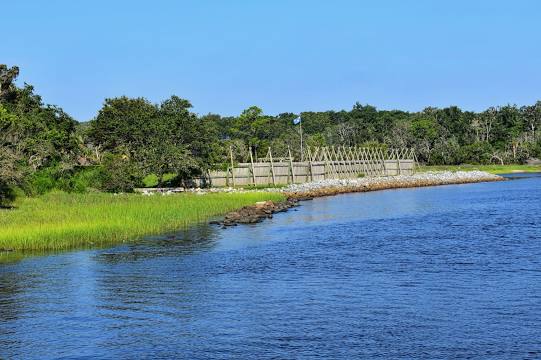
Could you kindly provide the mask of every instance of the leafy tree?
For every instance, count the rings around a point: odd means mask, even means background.
[[[124,96],[119,98],[106,99],[104,104],[97,117],[91,123],[89,134],[89,140],[94,143],[100,145],[104,151],[117,152],[119,148],[127,149],[130,153],[135,154],[143,148],[148,137],[156,134],[161,130],[158,121],[158,108],[147,100],[143,98],[131,99]]]
[[[12,101],[15,94],[15,87],[13,83],[19,74],[19,68],[16,66],[9,68],[4,64],[0,64],[0,101],[4,102],[7,101]]]
[[[128,156],[109,153],[106,153],[104,157],[102,165],[101,184],[103,190],[111,192],[132,192],[135,187],[141,185],[142,174],[136,165]]]
[[[26,84],[22,89],[15,86],[14,82],[19,72],[17,66],[9,69],[4,65],[0,65],[0,166],[0,185],[2,189],[0,197],[0,203],[13,195],[13,187],[19,186],[24,188],[29,179],[37,172],[49,168],[62,172],[71,169],[75,166],[78,150],[74,135],[76,122],[60,108],[43,104],[41,97],[35,94],[32,86]]]
[[[439,131],[438,124],[433,115],[431,109],[427,109],[424,113],[412,120],[410,130],[414,140],[414,146],[416,149],[420,159],[430,163],[432,151],[439,136]]]

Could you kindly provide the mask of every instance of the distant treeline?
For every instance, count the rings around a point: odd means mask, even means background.
[[[108,191],[128,191],[134,187],[181,183],[185,180],[205,173],[208,169],[229,162],[229,148],[233,148],[236,160],[248,159],[250,150],[255,157],[264,157],[270,146],[275,154],[286,153],[288,146],[296,157],[300,151],[300,128],[292,120],[301,116],[304,143],[308,146],[352,145],[414,148],[420,162],[432,165],[455,164],[522,163],[530,158],[541,157],[541,137],[538,130],[541,124],[541,102],[528,106],[508,105],[490,108],[480,113],[464,111],[455,106],[441,109],[429,107],[420,112],[378,110],[373,106],[356,103],[350,111],[304,112],[300,114],[286,113],[275,116],[265,115],[260,108],[252,106],[235,117],[224,117],[214,114],[200,116],[190,111],[190,101],[173,96],[159,104],[154,104],[143,98],[118,97],[106,100],[94,119],[87,123],[79,123],[58,107],[45,105],[29,84],[19,87],[13,84],[19,73],[18,67],[0,66],[0,200],[12,197],[17,193],[40,194],[53,189],[82,192],[90,188]]]

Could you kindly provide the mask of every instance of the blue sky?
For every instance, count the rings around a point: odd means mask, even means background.
[[[143,96],[157,103],[173,94],[191,100],[196,112],[235,115],[251,105],[258,105],[268,113],[350,109],[356,101],[371,104],[383,109],[419,110],[427,106],[457,105],[467,110],[480,110],[493,105],[532,103],[541,98],[541,1],[484,1],[362,0],[306,1],[301,0],[143,1],[54,1],[22,0],[2,4],[0,63],[21,66],[20,83],[32,83],[47,103],[59,105],[78,120],[85,121],[95,116],[105,98],[119,96]]]

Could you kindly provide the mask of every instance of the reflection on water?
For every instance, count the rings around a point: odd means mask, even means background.
[[[146,356],[154,358],[487,358],[536,358],[541,356],[541,232],[540,221],[541,177],[521,174],[518,181],[387,191],[337,196],[306,202],[296,211],[280,214],[262,224],[224,229],[207,225],[112,248],[58,253],[0,265],[0,359],[82,358],[131,359]]]

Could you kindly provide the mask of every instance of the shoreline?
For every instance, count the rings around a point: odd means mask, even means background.
[[[505,181],[506,179],[501,176],[482,171],[446,171],[444,172],[427,172],[417,173],[413,175],[402,175],[386,177],[365,178],[353,179],[331,179],[302,184],[293,184],[282,190],[287,197],[300,199],[307,197],[311,198],[335,195],[349,193],[375,191],[393,189],[435,186],[464,184],[486,182]]]
[[[30,208],[48,208],[55,203],[51,218],[37,219],[38,223],[33,226],[26,220],[33,213],[25,211],[26,206],[6,214],[13,214],[15,223],[0,230],[0,254],[16,251],[35,251],[71,249],[89,246],[96,247],[126,242],[149,235],[162,233],[197,222],[208,222],[204,219],[218,215],[224,220],[217,223],[227,226],[239,224],[253,224],[272,217],[274,213],[286,211],[290,208],[297,206],[301,201],[319,197],[358,192],[364,192],[390,189],[500,181],[504,181],[504,177],[480,171],[456,172],[429,172],[398,176],[350,179],[331,179],[301,184],[293,184],[283,188],[272,188],[261,190],[226,189],[218,192],[232,192],[233,198],[217,202],[209,208],[205,207],[196,212],[195,205],[209,201],[196,201],[196,198],[208,200],[221,198],[218,193],[200,198],[197,194],[190,195],[149,197],[136,195],[116,196],[104,194],[77,195],[69,194],[58,195],[50,194],[41,198],[26,200],[33,204]],[[175,201],[181,196],[186,200],[191,199],[192,205],[184,204]],[[74,212],[82,213],[67,220],[63,214],[70,214]],[[118,218],[124,220],[110,224],[105,220]],[[153,217],[160,219],[159,223],[148,222]],[[226,210],[220,215],[219,206]],[[144,213],[137,209],[146,209]],[[235,209],[235,204],[242,205]],[[96,206],[98,211],[91,211]],[[163,219],[165,211],[167,219]],[[4,224],[9,224],[6,218]]]
[[[447,171],[445,172],[427,172],[410,175],[400,175],[396,176],[352,179],[330,179],[300,184],[293,184],[277,191],[285,195],[287,200],[280,202],[267,201],[250,205],[228,213],[224,216],[222,221],[211,221],[210,224],[220,225],[224,228],[241,224],[253,224],[258,223],[268,218],[272,218],[272,214],[287,211],[292,207],[298,206],[300,201],[311,200],[318,197],[323,197],[349,193],[367,192],[394,189],[463,184],[485,182],[506,181],[504,177],[481,171],[463,171],[455,172]],[[266,191],[275,192],[275,189],[267,189]]]
[[[147,236],[166,234],[200,223],[205,223],[212,218],[257,202],[272,200],[278,202],[286,199],[282,193],[260,192],[252,192],[227,194],[219,193],[202,196],[195,194],[181,194],[170,196],[145,196],[133,194],[118,195],[101,193],[74,194],[57,192],[34,198],[25,198],[18,207],[10,210],[0,210],[0,255],[14,252],[59,250],[107,246],[134,241]]]
[[[461,165],[439,165],[429,166],[423,165],[418,167],[418,172],[441,171],[484,171],[493,174],[499,175],[503,174],[524,173],[534,173],[541,172],[541,164],[522,164],[494,165],[496,164],[488,165],[474,165],[465,164]]]

